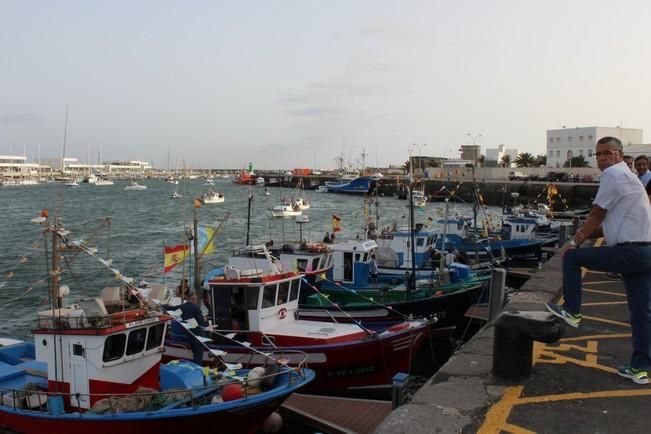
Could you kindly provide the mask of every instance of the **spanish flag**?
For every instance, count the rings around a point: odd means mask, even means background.
[[[340,224],[341,218],[334,214],[332,216],[332,224],[333,228],[332,230],[333,232],[337,232],[341,231],[341,222]]]
[[[183,262],[188,256],[189,252],[189,245],[177,245],[179,246],[164,247],[164,268],[163,273],[167,273],[178,264]]]

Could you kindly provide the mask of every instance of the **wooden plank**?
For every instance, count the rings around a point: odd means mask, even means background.
[[[352,433],[371,434],[392,411],[392,402],[384,401],[310,395],[293,393],[282,405],[282,411],[290,414],[290,416],[300,420],[307,424],[326,432],[334,434],[348,434]]]

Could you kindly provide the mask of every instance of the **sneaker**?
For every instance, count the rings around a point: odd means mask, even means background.
[[[637,384],[641,384],[641,385],[649,383],[649,379],[647,371],[633,368],[629,365],[624,365],[626,366],[621,366],[617,368],[617,372],[619,376],[633,380]]]
[[[569,325],[577,329],[582,318],[582,314],[573,314],[566,309],[563,305],[559,305],[552,303],[545,303],[546,309],[554,315],[562,319]]]
[[[610,272],[606,272],[605,275],[606,278],[610,280],[622,280],[622,276],[620,273]]]

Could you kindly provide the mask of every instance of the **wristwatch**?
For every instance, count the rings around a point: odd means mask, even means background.
[[[570,246],[575,247],[575,248],[579,246],[573,238],[570,242]]]

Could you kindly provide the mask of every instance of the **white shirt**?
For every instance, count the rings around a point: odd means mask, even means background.
[[[594,204],[608,211],[602,224],[605,239],[610,247],[624,242],[640,242],[651,241],[651,206],[646,191],[637,177],[623,161],[604,170],[600,179],[600,184]]]
[[[638,177],[639,179],[646,188],[647,183],[651,180],[651,171],[647,170],[643,175],[639,175]]]

